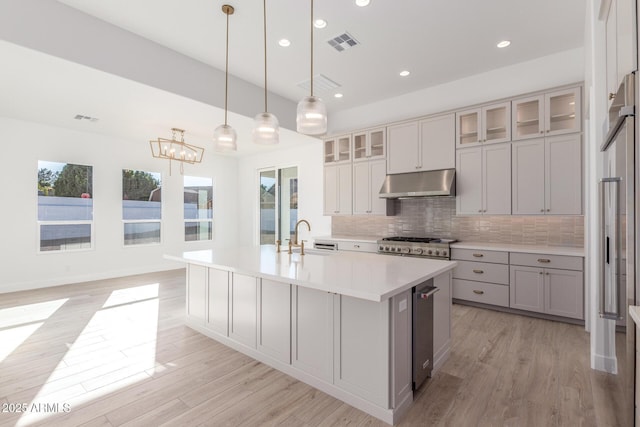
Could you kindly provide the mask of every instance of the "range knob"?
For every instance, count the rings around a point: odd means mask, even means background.
[[[439,250],[436,250],[435,253],[435,255],[440,255],[440,254]]]
[[[415,253],[421,255],[419,254],[423,254],[423,249],[421,248],[416,248],[415,251]]]
[[[385,249],[384,248],[383,246],[379,246],[379,250],[381,251]]]
[[[389,251],[389,247],[387,247],[389,246],[385,247],[385,251]]]
[[[405,247],[407,248],[404,248],[403,252],[404,252],[408,254],[412,251],[411,250],[409,247]]]
[[[445,250],[443,250],[442,253],[443,256],[447,256],[447,251]]]
[[[432,254],[432,250],[429,249],[427,252],[429,256],[430,255]]]

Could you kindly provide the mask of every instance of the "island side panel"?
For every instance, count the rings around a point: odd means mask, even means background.
[[[389,408],[390,356],[390,300],[375,302],[342,295],[334,295],[334,384],[343,389],[349,391],[370,401],[383,408]]]
[[[257,278],[234,273],[231,276],[231,282],[229,300],[230,309],[229,316],[229,337],[236,341],[255,349],[256,347],[257,325]]]
[[[209,268],[208,292],[207,294],[208,302],[206,327],[211,330],[224,336],[228,336],[229,297],[229,281],[230,273],[227,271]]]
[[[284,363],[291,364],[291,285],[266,279],[258,279],[258,300],[257,304],[258,314],[258,331],[257,340],[258,350]]]
[[[391,353],[392,358],[391,363],[391,383],[392,387],[391,396],[392,400],[391,404],[394,409],[405,407],[413,400],[412,351],[412,294],[411,290],[407,290],[393,297],[391,301],[391,330],[393,347]]]
[[[434,278],[434,286],[440,290],[434,294],[434,324],[433,367],[434,371],[439,369],[449,357],[451,345],[451,340],[452,286],[452,272],[448,271]]]
[[[206,314],[206,295],[208,279],[208,274],[207,267],[197,265],[189,264],[186,271],[187,279],[186,306],[186,310],[191,322],[200,326],[204,326]]]

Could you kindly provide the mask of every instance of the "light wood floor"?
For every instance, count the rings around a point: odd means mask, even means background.
[[[87,426],[265,426],[327,426],[334,425],[381,426],[385,424],[311,387],[197,333],[184,326],[184,270],[174,271],[0,295],[0,405],[27,404],[27,413],[0,413],[0,425]],[[589,338],[582,327],[457,305],[453,307],[453,344],[451,357],[420,391],[402,426],[621,426],[618,408],[600,403],[605,395],[618,392],[615,377],[589,370]],[[63,403],[71,408],[65,413]]]

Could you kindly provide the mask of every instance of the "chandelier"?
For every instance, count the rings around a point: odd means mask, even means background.
[[[202,162],[204,152],[204,148],[189,144],[184,141],[184,136],[185,130],[177,128],[172,128],[172,137],[169,139],[159,137],[155,140],[150,140],[150,145],[153,157],[169,160],[169,173],[171,176],[171,167],[172,161],[180,161],[180,173],[184,174],[184,163],[194,164]],[[178,133],[181,135],[179,140],[176,138]]]

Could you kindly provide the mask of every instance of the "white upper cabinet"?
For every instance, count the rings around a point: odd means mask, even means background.
[[[455,168],[455,117],[453,113],[421,120],[390,126],[386,129],[388,133],[387,148],[387,173],[391,174],[444,169]]]
[[[456,148],[462,148],[482,144],[507,142],[511,140],[511,107],[510,102],[503,102],[456,113]]]
[[[577,132],[581,131],[581,103],[580,88],[571,88],[541,95],[517,99],[512,102],[512,125],[513,133],[512,137],[514,141],[519,140]]]
[[[352,166],[349,162],[348,164],[340,164],[329,166],[325,166],[324,171],[324,215],[350,215],[352,212]]]
[[[386,176],[386,161],[384,159],[366,162],[354,163],[353,168],[353,215],[364,214],[371,214],[384,215],[386,212],[386,199],[379,199],[379,192]]]
[[[345,163],[351,161],[352,141],[351,135],[349,134],[326,139],[323,141],[324,147],[324,164],[335,163]]]
[[[636,38],[636,21],[635,1],[627,0],[610,0],[609,9],[605,19],[606,55],[606,86],[609,105],[613,101],[613,97],[622,81],[623,77],[637,69]]]
[[[353,134],[353,162],[363,161],[385,157],[385,150],[386,128],[379,128],[377,129],[368,130]]]
[[[572,134],[513,143],[512,168],[512,186],[513,214],[537,214],[578,215],[582,213],[582,153],[581,134]]]

